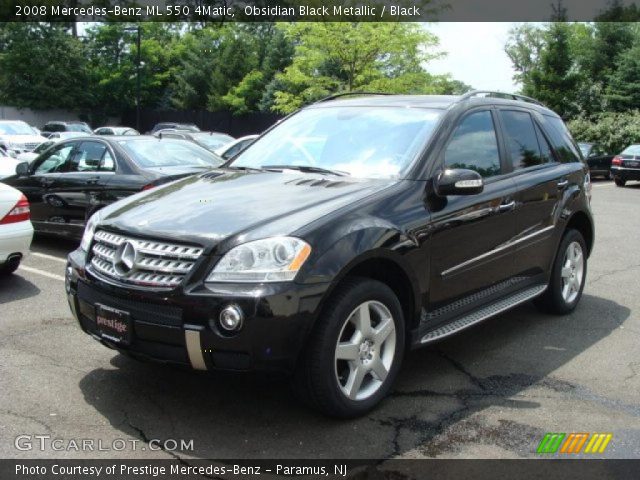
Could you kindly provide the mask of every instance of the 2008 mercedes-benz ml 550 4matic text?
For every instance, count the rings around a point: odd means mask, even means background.
[[[80,248],[69,255],[65,284],[70,305],[82,329],[103,344],[132,356],[187,365],[199,370],[276,371],[290,373],[296,392],[313,406],[332,416],[356,416],[369,410],[389,392],[407,350],[434,342],[531,299],[549,313],[566,314],[576,307],[585,284],[588,257],[594,241],[588,169],[560,117],[529,98],[513,95],[506,98],[487,92],[474,92],[461,96],[346,96],[316,103],[297,112],[265,133],[229,164],[121,200],[97,212],[88,222]]]

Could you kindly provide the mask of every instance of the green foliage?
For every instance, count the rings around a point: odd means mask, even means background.
[[[237,114],[259,111],[289,112],[309,102],[334,93],[355,90],[370,90],[394,93],[457,94],[467,91],[470,87],[445,75],[431,75],[423,66],[436,56],[437,38],[426,31],[421,25],[389,22],[371,23],[216,23],[203,21],[199,23],[148,22],[139,24],[115,22],[85,24],[79,30],[75,23],[16,23],[0,24],[0,102],[16,106],[39,109],[63,108],[77,111],[96,123],[136,106],[138,75],[140,80],[140,103],[143,108],[228,109]],[[137,27],[141,32],[140,52],[137,45]]]
[[[85,108],[89,106],[87,63],[84,45],[65,31],[61,26],[53,25],[18,23],[4,23],[0,28],[0,100],[4,103],[20,107],[29,107],[42,109],[53,108]]]
[[[610,9],[599,17],[600,21],[591,24],[559,22],[540,25],[524,24],[512,30],[505,49],[516,71],[514,79],[522,84],[522,92],[540,100],[566,118],[588,116],[610,110],[623,111],[640,107],[640,84],[637,80],[640,64],[637,60],[640,42],[640,25],[626,21],[634,16],[636,10],[621,6],[620,2],[613,2]]]
[[[591,142],[595,142],[601,144],[609,153],[618,153],[632,143],[640,143],[640,112],[637,110],[622,113],[612,112],[600,113],[588,119],[584,117],[579,117],[568,122],[568,127],[576,141]]]
[[[434,93],[433,77],[426,72],[422,65],[437,56],[432,50],[437,44],[438,39],[416,24],[398,23],[357,23],[319,22],[280,25],[286,34],[295,43],[295,52],[292,63],[281,74],[277,75],[281,89],[275,92],[274,109],[282,113],[290,113],[305,104],[336,92],[360,90],[387,91],[395,93]]]

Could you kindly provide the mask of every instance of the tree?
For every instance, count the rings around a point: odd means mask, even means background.
[[[385,23],[334,23],[305,23],[287,24],[280,27],[295,44],[295,52],[292,63],[276,78],[282,88],[274,92],[274,109],[283,113],[291,112],[303,105],[334,92],[373,89],[399,91],[403,93],[421,93],[432,89],[432,77],[423,69],[423,64],[440,55],[431,51],[437,44],[437,38],[415,24],[389,22]]]
[[[609,86],[607,90],[606,97],[612,110],[617,111],[624,111],[640,108],[640,45],[636,45],[619,56],[615,71],[610,76]]]
[[[47,109],[52,108],[86,109],[90,103],[90,92],[88,78],[86,74],[86,55],[84,46],[80,41],[67,33],[64,28],[55,24],[50,25],[41,23],[4,23],[0,30],[0,100],[4,103],[23,108]]]

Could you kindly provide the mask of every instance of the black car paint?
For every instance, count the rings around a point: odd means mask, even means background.
[[[599,145],[591,143],[581,143],[581,145],[587,145],[588,149],[587,153],[584,157],[592,176],[599,175],[609,178],[614,154],[602,153],[601,148]]]
[[[104,208],[100,227],[114,232],[205,246],[205,252],[183,284],[172,291],[152,290],[120,285],[87,272],[85,252],[77,251],[70,255],[68,275],[70,304],[85,331],[94,334],[89,297],[102,296],[117,307],[133,301],[157,311],[171,308],[180,309],[181,325],[168,327],[137,320],[134,327],[140,341],[130,349],[103,341],[113,348],[120,348],[158,360],[186,363],[184,324],[202,332],[201,344],[208,368],[291,371],[314,323],[320,318],[325,303],[347,275],[369,275],[387,282],[402,302],[410,345],[419,346],[423,334],[492,300],[530,286],[547,282],[561,237],[569,224],[582,229],[590,251],[594,239],[586,179],[587,167],[583,162],[559,163],[557,154],[554,162],[513,172],[497,125],[503,174],[487,179],[482,194],[441,198],[435,192],[435,180],[442,169],[443,150],[460,118],[476,109],[520,108],[520,103],[492,98],[467,100],[429,108],[442,108],[444,114],[431,139],[404,179],[372,180],[298,173],[240,171],[227,168],[177,181],[172,185],[140,194],[136,199]],[[310,256],[292,283],[258,284],[207,284],[203,281],[221,256],[237,244],[274,235],[289,235],[305,239],[313,248]],[[244,328],[234,336],[220,331],[212,320],[226,304],[238,304],[248,314]],[[543,116],[551,111],[529,104],[527,108],[544,131],[548,126]]]
[[[48,149],[31,163],[28,175],[17,175],[3,179],[3,182],[19,190],[27,196],[31,207],[31,219],[36,232],[56,235],[76,239],[81,238],[87,219],[96,211],[110,204],[140,191],[145,187],[156,186],[189,175],[204,171],[206,168],[190,167],[140,168],[119,144],[119,139],[132,140],[131,136],[111,136],[107,137],[80,137],[56,143],[56,147],[60,146],[73,145],[75,149],[84,142],[95,142],[106,146],[114,160],[116,167],[115,172],[73,172],[39,173],[34,172],[42,157],[52,150]]]

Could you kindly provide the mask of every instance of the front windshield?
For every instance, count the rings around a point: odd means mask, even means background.
[[[399,177],[408,169],[416,155],[429,138],[442,114],[441,110],[416,108],[392,107],[337,106],[331,107],[311,108],[301,111],[254,142],[232,162],[232,167],[260,168],[268,165],[312,167],[345,172],[355,177],[374,178],[388,178]]]
[[[223,162],[221,158],[202,147],[188,141],[177,139],[164,139],[144,138],[140,139],[122,140],[118,142],[136,164],[143,168],[183,166],[191,166],[214,167],[220,166]]]
[[[28,124],[21,122],[9,122],[5,123],[0,123],[0,134],[11,135],[36,135],[36,132]]]
[[[629,155],[633,155],[635,156],[640,155],[640,145],[632,145],[628,147],[620,154]]]
[[[195,139],[208,147],[214,149],[229,143],[235,139],[229,135],[221,134],[197,133],[192,135]]]

